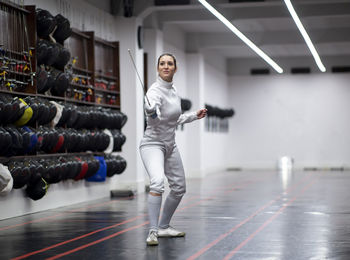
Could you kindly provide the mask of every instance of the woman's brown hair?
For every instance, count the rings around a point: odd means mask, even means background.
[[[174,63],[175,67],[175,70],[177,68],[176,63],[176,59],[174,55],[169,53],[164,53],[160,55],[158,59],[157,66],[158,69],[161,57],[165,56],[169,56],[173,58]]]

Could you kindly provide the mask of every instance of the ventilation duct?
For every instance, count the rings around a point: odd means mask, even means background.
[[[270,74],[270,70],[267,68],[262,68],[260,69],[251,69],[250,73],[252,74],[250,75],[266,75]]]
[[[291,68],[291,73],[294,74],[309,74],[311,73],[311,69],[307,67],[301,67],[297,68]]]
[[[332,68],[332,72],[335,73],[349,73],[350,71],[350,66],[335,66],[333,67]]]
[[[266,0],[229,0],[230,3],[248,3],[259,2],[263,2]]]
[[[155,4],[156,6],[167,5],[186,5],[190,4],[190,0],[155,0]]]

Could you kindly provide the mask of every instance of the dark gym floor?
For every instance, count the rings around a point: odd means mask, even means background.
[[[267,259],[350,259],[350,172],[345,171],[337,172],[304,172],[282,173],[270,171],[230,171],[208,176],[201,180],[187,180],[187,192],[176,213],[171,224],[175,227],[186,232],[185,238],[159,238],[159,246],[146,247],[145,240],[147,234],[146,195],[142,194],[128,199],[106,199],[0,221],[0,259],[153,259]]]

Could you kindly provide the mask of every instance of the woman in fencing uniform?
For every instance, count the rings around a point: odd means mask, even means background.
[[[147,118],[147,127],[140,145],[140,152],[142,160],[150,179],[150,190],[148,198],[148,209],[150,225],[150,229],[146,241],[147,245],[158,245],[158,237],[180,237],[185,235],[185,233],[177,230],[169,225],[170,221],[186,190],[185,176],[182,161],[177,147],[175,141],[175,130],[177,125],[191,122],[205,117],[207,110],[203,109],[191,113],[181,114],[181,100],[173,83],[173,77],[177,69],[176,62],[176,58],[171,54],[167,53],[161,55],[158,59],[158,66],[157,64],[158,76],[157,81],[151,86],[147,92],[147,96],[150,101],[145,100],[145,111]],[[159,222],[160,211],[164,189],[164,176],[169,182],[170,192],[165,201],[161,218]]]

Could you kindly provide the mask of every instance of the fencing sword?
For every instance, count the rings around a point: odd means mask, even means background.
[[[144,96],[145,96],[147,101],[149,105],[150,106],[151,106],[148,98],[146,94],[146,91],[143,83],[137,69],[136,65],[132,56],[131,51],[132,50],[128,49],[128,52],[131,60],[133,64],[135,70],[137,74],[139,80],[143,89]]]

